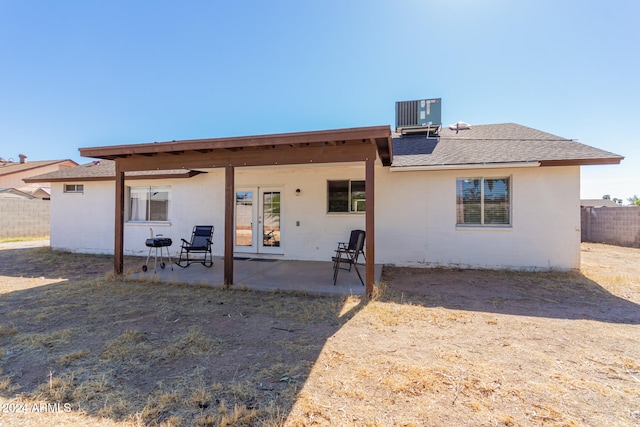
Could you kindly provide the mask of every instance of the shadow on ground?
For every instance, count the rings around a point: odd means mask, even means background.
[[[113,257],[62,253],[44,249],[0,250],[0,401],[67,402],[76,414],[86,414],[80,425],[103,419],[140,425],[283,425],[301,401],[301,391],[329,338],[348,329],[347,323],[363,310],[379,306],[353,297],[321,297],[290,293],[245,291],[152,282],[130,282],[109,278]],[[609,323],[640,324],[640,305],[613,294],[583,275],[572,273],[522,273],[491,271],[386,268],[383,277],[387,288],[380,301],[479,312],[561,319],[584,319]],[[34,281],[21,288],[19,278],[61,278],[58,283],[39,285]],[[125,268],[140,269],[140,258],[126,258]],[[307,412],[315,415],[317,408],[307,408]],[[398,314],[394,309],[377,312]],[[335,351],[326,357],[340,357]],[[398,339],[394,332],[389,339]]]
[[[97,418],[153,425],[165,423],[193,425],[280,425],[286,420],[307,377],[326,341],[357,313],[366,303],[353,300],[346,306],[349,297],[321,297],[290,293],[245,291],[152,282],[129,282],[107,277],[112,264],[112,257],[60,253],[44,249],[0,250],[0,396],[9,400],[70,404],[73,412]],[[61,278],[61,282],[39,286],[32,283],[21,289],[17,278]],[[139,268],[139,258],[126,261]]]
[[[640,324],[640,305],[611,293],[594,281],[579,273],[573,272],[540,272],[536,273],[481,270],[428,269],[385,268],[382,279],[389,285],[386,298],[390,301],[420,304],[430,307],[440,307],[452,309],[523,316],[543,317],[563,319],[581,319],[615,323]]]

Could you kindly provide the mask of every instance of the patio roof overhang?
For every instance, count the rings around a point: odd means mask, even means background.
[[[277,165],[363,161],[377,154],[384,166],[390,166],[392,159],[391,130],[389,126],[367,127],[239,137],[187,140],[127,145],[79,148],[80,154],[85,157],[115,160],[128,171],[143,170],[183,169]]]
[[[238,137],[188,140],[127,145],[80,148],[80,154],[85,157],[114,160],[116,164],[114,271],[119,275],[123,273],[124,249],[124,184],[126,172],[141,171],[210,168],[225,168],[224,279],[226,284],[233,284],[233,227],[235,183],[235,167],[242,167],[276,165],[295,165],[350,162],[365,162],[365,180],[366,216],[365,220],[366,242],[365,250],[366,262],[366,294],[371,295],[373,291],[375,258],[374,251],[375,234],[374,221],[374,163],[378,157],[383,166],[390,166],[393,158],[390,125],[382,126]]]

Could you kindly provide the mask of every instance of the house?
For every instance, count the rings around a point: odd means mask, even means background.
[[[37,183],[25,184],[24,179],[34,176],[56,171],[70,167],[79,165],[71,160],[50,160],[27,162],[27,156],[23,154],[19,154],[19,162],[10,161],[0,158],[0,187],[7,189],[11,188],[30,195],[35,198],[46,199],[50,199],[50,191],[48,183]]]
[[[611,199],[581,199],[580,204],[581,202],[581,207],[585,208],[592,207],[619,207],[623,205]]]
[[[14,188],[0,188],[0,199],[15,199],[30,200],[35,198],[32,195],[21,191]]]
[[[189,237],[194,224],[214,224],[214,252],[225,257],[225,282],[233,283],[233,255],[240,253],[297,260],[330,260],[338,241],[343,241],[351,229],[366,229],[367,290],[373,289],[373,263],[420,267],[501,268],[535,270],[580,268],[580,166],[620,163],[621,156],[515,123],[471,126],[397,127],[394,133],[389,126],[378,126],[270,135],[178,141],[103,147],[80,148],[81,155],[101,160],[31,178],[28,182],[48,181],[52,184],[51,247],[89,253],[115,253],[114,269],[122,273],[122,254],[146,255],[145,240],[151,232],[178,240]]]

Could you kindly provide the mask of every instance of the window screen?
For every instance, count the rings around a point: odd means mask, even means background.
[[[457,207],[456,216],[458,225],[508,225],[511,223],[510,218],[510,178],[461,178],[457,179]]]
[[[130,187],[129,192],[129,200],[128,221],[168,221],[168,217],[170,190],[170,186],[153,186],[149,187]]]
[[[365,181],[335,180],[330,180],[327,185],[327,212],[364,212],[366,204],[365,193]]]

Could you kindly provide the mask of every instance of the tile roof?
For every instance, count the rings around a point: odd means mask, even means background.
[[[423,135],[405,135],[393,134],[393,159],[392,168],[413,167],[426,167],[504,163],[537,162],[552,164],[596,164],[619,163],[623,156],[582,144],[578,142],[524,126],[512,123],[473,126],[468,130],[455,131],[448,128],[441,129],[438,137],[427,138]]]
[[[115,162],[110,160],[100,160],[48,173],[24,179],[25,182],[42,182],[85,181],[115,180]],[[146,171],[130,172],[126,172],[125,176],[130,179],[141,179],[171,177],[179,178],[190,177],[204,172],[181,169],[175,170]]]

